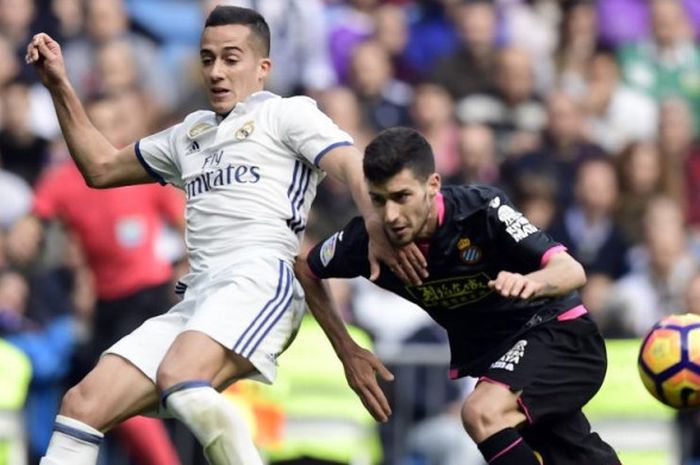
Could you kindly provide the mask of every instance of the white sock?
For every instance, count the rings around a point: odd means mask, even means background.
[[[253,443],[250,431],[243,418],[232,404],[228,402],[215,390],[210,386],[202,386],[200,382],[185,382],[167,390],[163,398],[169,411],[178,419],[184,423],[197,438],[203,447],[205,455],[211,465],[262,465],[262,460]]]
[[[99,451],[99,447],[104,436],[101,432],[84,423],[58,414],[56,419],[53,433],[47,450],[44,457],[40,461],[40,465],[96,465]]]

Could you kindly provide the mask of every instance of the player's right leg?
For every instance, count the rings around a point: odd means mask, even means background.
[[[473,393],[468,396],[464,403],[462,410],[462,418],[464,426],[471,438],[475,441],[485,460],[491,465],[540,465],[539,461],[529,444],[525,442],[517,429],[527,422],[527,417],[521,410],[518,402],[519,392],[513,392],[508,386],[498,383],[482,381],[478,383]]]
[[[119,356],[108,354],[103,356],[93,370],[64,396],[47,452],[39,465],[96,465],[100,445],[104,433],[118,423],[158,403],[158,396],[154,383],[132,364]]]

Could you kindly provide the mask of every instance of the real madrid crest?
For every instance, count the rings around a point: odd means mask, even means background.
[[[248,121],[250,122],[245,123],[241,128],[237,130],[235,134],[235,138],[240,141],[241,141],[247,138],[251,135],[254,130],[254,122],[252,121]]]
[[[482,257],[482,253],[480,248],[472,244],[470,238],[462,238],[458,241],[457,246],[459,253],[460,260],[465,264],[472,265],[480,261]]]

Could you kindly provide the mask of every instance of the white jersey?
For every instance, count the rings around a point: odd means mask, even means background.
[[[283,98],[262,90],[235,106],[231,113],[223,120],[211,111],[198,111],[188,115],[182,123],[139,141],[136,146],[137,156],[149,173],[162,183],[170,183],[184,190],[186,195],[186,242],[192,273],[217,268],[244,254],[268,255],[291,262],[297,254],[306,223],[307,214],[323,174],[317,166],[322,156],[337,146],[352,144],[352,138],[320,111],[312,99],[305,97]]]

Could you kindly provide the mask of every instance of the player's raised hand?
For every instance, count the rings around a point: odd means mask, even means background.
[[[386,381],[393,381],[394,376],[373,353],[359,346],[355,345],[341,357],[345,371],[346,378],[351,388],[357,393],[365,407],[377,421],[386,422],[391,414],[391,409],[385,396],[377,381],[377,373]]]
[[[497,278],[488,282],[488,286],[496,291],[502,296],[506,298],[514,298],[527,299],[538,296],[540,292],[544,289],[546,285],[525,275],[504,271],[500,271]]]
[[[34,65],[44,85],[49,88],[62,82],[66,79],[66,72],[60,45],[46,33],[39,33],[34,35],[27,47],[27,53],[25,57],[26,63]]]

